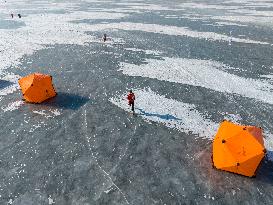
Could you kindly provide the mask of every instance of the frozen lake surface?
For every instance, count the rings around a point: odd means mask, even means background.
[[[0,204],[33,205],[54,204],[58,205],[123,204],[272,204],[273,200],[273,41],[273,3],[267,0],[183,1],[130,0],[115,1],[87,0],[75,1],[1,0],[0,17]],[[262,126],[268,155],[258,171],[256,178],[248,178],[213,169],[211,165],[211,143],[220,123],[225,118],[241,124]],[[17,81],[19,78],[33,72],[40,72],[52,75],[58,96],[38,105],[24,103]],[[125,97],[129,89],[133,89],[136,95],[136,116],[131,115]],[[105,32],[109,37],[105,44],[100,40]]]

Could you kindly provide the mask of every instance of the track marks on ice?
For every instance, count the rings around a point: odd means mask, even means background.
[[[94,153],[92,148],[91,141],[91,137],[87,135],[89,134],[87,132],[88,128],[87,117],[86,108],[84,111],[84,123],[83,123],[86,134],[85,132],[85,139],[89,150],[98,167],[101,171],[102,173],[110,184],[109,187],[103,192],[108,193],[110,191],[112,186],[114,186],[120,193],[123,197],[126,203],[126,204],[130,204],[127,199],[126,195],[123,192],[114,182],[110,175],[110,173],[106,172],[100,165],[97,158]]]

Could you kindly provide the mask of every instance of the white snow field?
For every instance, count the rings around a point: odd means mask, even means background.
[[[121,67],[120,70],[123,74],[131,76],[138,76],[152,78],[165,81],[204,87],[216,91],[221,92],[238,94],[242,96],[252,98],[269,104],[273,104],[273,85],[266,81],[250,79],[237,76],[224,71],[228,66],[216,61],[192,59],[166,58],[159,60],[146,60],[145,64],[141,65],[137,65],[126,63],[121,63]]]
[[[143,90],[134,90],[137,99],[136,104],[136,114],[147,120],[162,123],[168,127],[177,129],[183,132],[195,134],[202,138],[207,138],[212,139],[217,129],[218,124],[211,121],[197,111],[194,105],[189,104],[166,98],[166,97],[157,94],[148,88]],[[126,94],[122,96],[110,99],[110,102],[125,110],[130,112],[130,110],[126,98]]]

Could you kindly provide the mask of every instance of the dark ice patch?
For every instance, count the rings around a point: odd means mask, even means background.
[[[3,89],[13,84],[12,82],[4,80],[0,80],[0,89]]]
[[[15,21],[11,20],[3,20],[1,21],[0,19],[0,29],[16,29],[26,26],[24,22]]]

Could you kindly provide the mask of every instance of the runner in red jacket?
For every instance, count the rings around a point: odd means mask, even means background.
[[[132,109],[133,113],[135,113],[134,108],[135,95],[134,94],[132,91],[133,90],[130,90],[128,95],[127,96],[128,101],[128,105],[131,106],[131,111]]]

